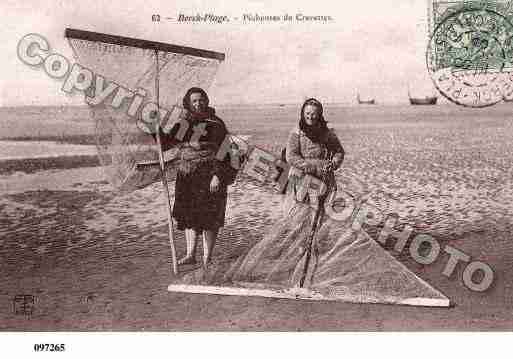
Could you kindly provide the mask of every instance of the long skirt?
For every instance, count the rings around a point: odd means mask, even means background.
[[[202,230],[216,230],[224,226],[227,197],[227,187],[222,184],[220,189],[215,193],[210,193],[210,184],[212,176],[209,172],[197,172],[187,174],[180,172],[177,173],[175,192],[175,200],[173,210],[173,216],[177,222],[177,226],[179,230],[189,229]]]

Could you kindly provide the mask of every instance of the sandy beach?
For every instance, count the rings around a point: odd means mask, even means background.
[[[449,256],[443,252],[434,264],[423,266],[415,263],[405,254],[396,257],[416,274],[449,297],[454,304],[452,308],[422,308],[388,305],[314,302],[279,299],[169,293],[166,289],[172,280],[164,195],[160,183],[122,196],[113,192],[91,150],[94,127],[85,113],[41,109],[1,110],[4,120],[0,138],[14,149],[14,142],[33,143],[55,156],[52,160],[19,154],[19,147],[0,158],[0,272],[0,330],[56,331],[65,330],[220,330],[378,330],[511,330],[513,326],[513,244],[512,240],[513,196],[512,176],[513,148],[513,124],[510,120],[511,107],[505,104],[482,110],[470,109],[449,105],[423,107],[399,106],[358,108],[327,106],[326,117],[337,132],[347,153],[344,165],[337,175],[339,185],[357,195],[369,194],[369,202],[388,215],[397,215],[399,225],[410,224],[416,233],[429,233],[442,244],[448,244],[491,266],[496,274],[493,286],[484,293],[471,292],[462,282],[463,267],[458,266],[450,279],[441,274]],[[241,176],[229,190],[227,224],[221,233],[215,254],[216,259],[233,258],[241,250],[261,239],[279,215],[280,196],[269,186],[262,186]],[[297,118],[297,107],[246,107],[218,109],[232,132],[251,136],[252,142],[277,154]],[[34,313],[30,316],[13,314],[13,298],[20,293],[35,296]],[[178,254],[185,253],[183,233],[178,232],[176,238]],[[367,228],[372,237],[381,230],[380,226]],[[35,123],[40,130],[27,132]]]

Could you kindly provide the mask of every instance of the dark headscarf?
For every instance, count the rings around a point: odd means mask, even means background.
[[[301,108],[300,117],[299,127],[305,134],[308,138],[314,142],[320,142],[323,137],[328,130],[327,123],[323,116],[323,106],[319,101],[314,98],[308,98],[303,104]],[[319,113],[319,117],[316,125],[308,125],[305,120],[304,115],[304,108],[309,105],[314,106],[318,109]]]
[[[209,107],[209,98],[206,92],[201,88],[197,87],[193,87],[188,90],[183,98],[183,107],[189,111],[190,115],[194,118],[201,119],[211,117],[215,114],[214,108]],[[192,109],[190,101],[190,98],[193,93],[200,93],[206,100],[207,111],[204,113],[195,113]]]

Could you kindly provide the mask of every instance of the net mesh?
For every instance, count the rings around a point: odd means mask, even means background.
[[[293,201],[291,208],[283,213],[274,223],[268,232],[258,241],[233,260],[219,260],[209,266],[206,270],[202,268],[188,273],[175,282],[180,285],[199,285],[231,288],[235,287],[253,290],[274,290],[275,294],[299,287],[301,279],[305,277],[304,288],[321,295],[321,299],[365,303],[378,303],[446,306],[449,302],[447,297],[417,276],[384,249],[362,229],[354,226],[360,205],[368,200],[370,193],[363,182],[350,175],[342,175],[337,178],[339,192],[343,190],[345,194],[344,198],[351,198],[352,205],[345,203],[336,203],[340,197],[332,193],[327,197],[328,205],[341,214],[350,209],[345,215],[333,217],[324,213],[315,232],[311,257],[307,265],[307,252],[315,210],[310,204],[298,202],[287,194],[284,202]]]
[[[177,118],[169,118],[175,109],[180,106],[183,95],[189,87],[199,87],[206,89],[210,86],[219,67],[220,60],[169,52],[73,38],[67,38],[78,63],[106,79],[104,88],[108,82],[112,82],[134,93],[146,93],[140,109],[148,102],[154,102],[167,111],[168,124],[174,123]],[[97,124],[95,132],[99,159],[112,186],[119,191],[129,191],[144,187],[160,179],[159,159],[157,145],[152,136],[141,130],[141,110],[134,117],[127,115],[131,100],[124,100],[118,109],[111,106],[115,92],[100,105],[90,105],[91,114]],[[173,163],[176,158],[176,149],[163,154],[166,160],[166,174],[169,180],[175,177],[175,167]],[[156,87],[158,82],[158,99]]]

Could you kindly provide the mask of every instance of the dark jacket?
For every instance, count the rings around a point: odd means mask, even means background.
[[[220,147],[228,133],[227,129],[223,121],[215,115],[215,111],[210,108],[210,116],[203,118],[194,118],[190,115],[186,117],[186,121],[174,125],[168,133],[161,132],[161,143],[164,151],[172,147],[177,147],[179,150],[179,158],[178,171],[185,174],[204,176],[210,176],[217,175],[223,185],[228,185],[233,182],[237,171],[231,167],[228,155],[223,161],[217,160],[216,155]],[[181,126],[188,127],[182,131]]]

